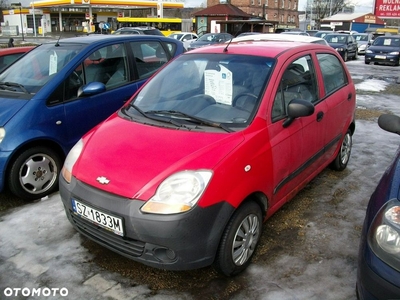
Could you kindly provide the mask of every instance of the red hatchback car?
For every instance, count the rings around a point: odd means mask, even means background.
[[[335,50],[325,45],[290,42],[252,42],[248,41],[201,48],[183,54],[168,64],[142,87],[124,107],[83,137],[73,148],[65,161],[60,182],[60,194],[69,220],[79,232],[113,251],[150,266],[172,270],[184,270],[198,268],[213,264],[219,271],[228,276],[237,274],[248,266],[256,248],[265,221],[327,166],[337,170],[345,169],[349,160],[355,126],[355,112],[356,96],[354,84],[344,63]]]

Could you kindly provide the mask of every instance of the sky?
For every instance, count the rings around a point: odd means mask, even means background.
[[[252,263],[239,280],[232,279],[230,288],[234,289],[239,282],[243,285],[230,299],[235,300],[260,299],[271,300],[320,300],[356,300],[355,293],[356,263],[359,235],[367,201],[379,178],[397,150],[398,143],[386,143],[395,136],[380,129],[375,121],[361,120],[357,122],[352,155],[348,169],[344,171],[345,179],[339,180],[328,189],[321,188],[318,192],[318,201],[314,202],[313,210],[315,217],[303,227],[304,241],[295,252],[283,251],[284,255],[274,256],[260,256],[266,263]],[[82,239],[67,220],[59,194],[57,193],[38,201],[12,210],[0,216],[0,299],[18,288],[24,288],[25,294],[36,288],[63,289],[64,293],[68,290],[68,296],[51,298],[67,300],[74,299],[119,299],[186,300],[203,298],[198,295],[170,290],[153,291],[146,285],[133,283],[121,275],[102,269],[92,262],[93,256],[82,244]],[[369,91],[373,94],[360,93],[357,97],[357,106],[391,111],[400,116],[400,108],[397,95],[379,94],[387,86],[387,82],[379,79],[367,78],[358,71],[352,74],[353,79],[361,80],[356,86],[357,91]],[[217,279],[210,282],[210,286],[202,292],[218,291],[218,285],[224,286],[224,282]],[[362,67],[365,63],[363,59],[346,63]],[[304,249],[313,254],[314,259],[307,261]],[[320,186],[320,179],[327,175],[322,174],[313,187]],[[154,276],[163,276],[162,272],[152,271]],[[26,297],[18,297],[13,299],[26,299]],[[336,201],[333,194],[339,195]]]

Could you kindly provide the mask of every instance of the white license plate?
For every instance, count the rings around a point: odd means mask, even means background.
[[[103,212],[80,202],[75,199],[72,199],[72,207],[74,212],[78,215],[101,227],[111,231],[116,234],[122,236],[124,235],[122,218],[116,217],[109,214]]]
[[[375,58],[378,59],[386,59],[386,56],[380,55],[375,55]]]

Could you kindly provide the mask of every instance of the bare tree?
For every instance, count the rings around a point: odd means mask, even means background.
[[[321,20],[335,14],[339,13],[352,6],[349,0],[307,0],[306,11],[307,19],[311,20],[314,24],[313,28],[319,29],[320,27]]]

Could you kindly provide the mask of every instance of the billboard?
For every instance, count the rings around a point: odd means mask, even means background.
[[[377,17],[384,18],[400,18],[400,1],[398,0],[375,0],[374,13]]]

